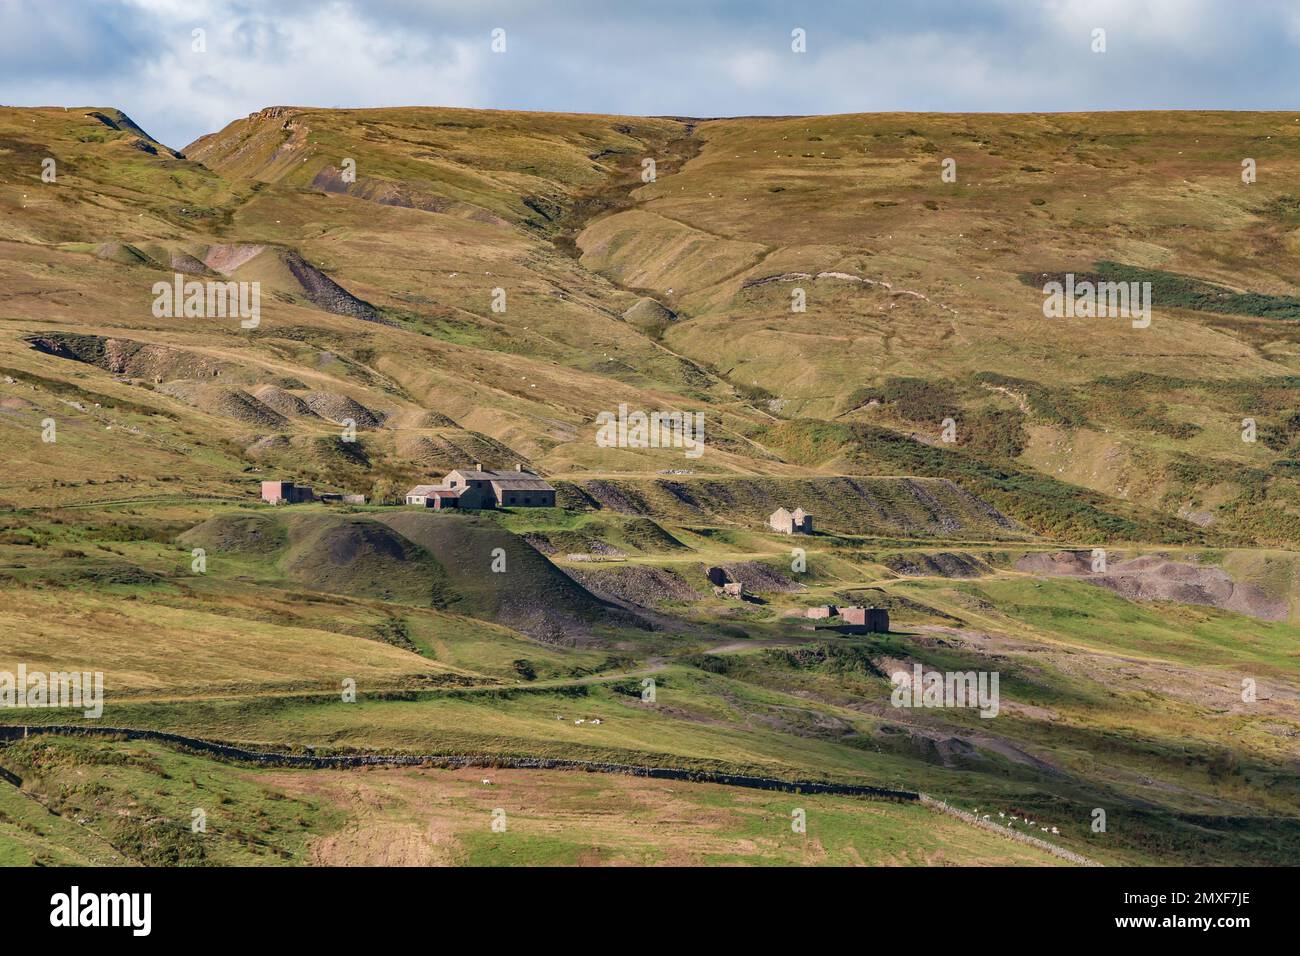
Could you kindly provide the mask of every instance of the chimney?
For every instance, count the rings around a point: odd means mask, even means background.
[[[475,460],[474,465],[474,471],[482,471],[481,463]]]
[[[515,470],[522,473],[526,470],[522,462],[516,462],[516,468]]]

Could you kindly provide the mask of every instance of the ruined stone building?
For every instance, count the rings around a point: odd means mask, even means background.
[[[843,633],[861,634],[866,633],[887,633],[889,629],[889,621],[888,612],[883,609],[852,606],[836,608],[840,622],[838,629]]]
[[[781,506],[769,516],[769,526],[778,533],[791,534],[813,534],[813,522],[812,515],[804,511],[801,507],[796,509],[792,512]]]
[[[298,485],[293,482],[283,481],[261,481],[261,499],[267,503],[282,504],[309,502],[313,500],[313,491],[310,486]]]

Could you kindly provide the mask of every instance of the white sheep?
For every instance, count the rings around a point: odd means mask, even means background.
[[[585,723],[585,719],[578,719],[574,721],[575,726],[576,725],[581,725]]]
[[[482,778],[481,784],[486,786],[490,786],[492,782],[489,778]]]
[[[1052,827],[1050,832],[1054,835],[1058,835],[1059,831],[1056,827]]]
[[[602,723],[603,722],[599,719],[592,719],[591,722],[594,725],[598,725]]]

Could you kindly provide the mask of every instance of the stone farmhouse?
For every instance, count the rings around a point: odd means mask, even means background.
[[[472,509],[488,509],[498,507],[555,507],[555,488],[537,475],[517,464],[515,470],[485,470],[476,462],[473,467],[450,471],[438,485],[418,485],[409,490],[405,498],[406,504],[440,510],[449,508]]]
[[[791,534],[813,534],[813,517],[801,508],[797,508],[792,512],[781,506],[769,516],[769,526],[778,533]]]

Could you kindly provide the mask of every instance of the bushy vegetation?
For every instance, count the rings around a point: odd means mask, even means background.
[[[1026,416],[1018,409],[1007,409],[992,407],[977,410],[964,416],[959,425],[959,445],[972,454],[991,459],[1014,459],[1023,452],[1028,440],[1024,427]]]
[[[1050,387],[1043,384],[990,371],[982,371],[971,377],[974,382],[1007,389],[1024,397],[1035,419],[1044,423],[1073,428],[1082,427],[1088,423],[1082,404],[1068,389]]]
[[[901,417],[909,421],[937,425],[946,417],[952,416],[959,408],[958,398],[952,388],[946,384],[918,378],[894,377],[887,379],[879,391],[880,401],[893,407]]]
[[[1150,282],[1153,308],[1179,308],[1205,312],[1284,320],[1300,319],[1300,297],[1271,295],[1253,292],[1239,293],[1217,284],[1190,276],[1154,269],[1140,268],[1110,261],[1098,261],[1094,271],[1074,273],[1076,286],[1081,282]],[[1041,286],[1045,278],[1040,273],[1021,276],[1028,284]],[[1053,276],[1060,282],[1062,276]]]

